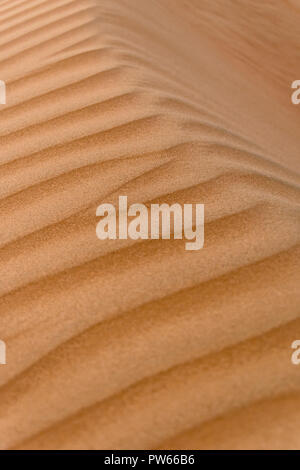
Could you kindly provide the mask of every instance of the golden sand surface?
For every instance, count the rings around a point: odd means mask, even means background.
[[[291,104],[291,83],[300,77],[300,1],[294,0],[4,0],[0,1],[0,77],[7,85],[7,104],[0,107],[0,337],[7,345],[7,364],[0,366],[0,449],[285,449],[300,449],[300,368],[291,363],[291,343],[300,337],[300,157],[300,107]],[[132,203],[205,203],[205,247],[200,251],[185,251],[185,240],[100,240],[96,238],[96,208],[103,202],[116,202],[124,193]]]

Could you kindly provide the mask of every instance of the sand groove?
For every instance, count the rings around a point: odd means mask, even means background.
[[[8,364],[0,368],[0,448],[73,449],[158,448],[238,448],[256,446],[264,448],[300,448],[300,438],[296,436],[299,411],[300,371],[290,361],[292,341],[300,337],[300,282],[299,112],[290,104],[289,83],[299,75],[299,34],[296,26],[300,10],[293,4],[275,0],[264,6],[257,0],[247,2],[192,0],[174,3],[169,0],[13,0],[0,2],[0,79],[7,81],[7,105],[0,107],[0,339],[7,343]],[[186,252],[183,240],[99,241],[96,237],[96,207],[102,202],[116,202],[119,195],[126,194],[130,202],[204,203],[206,208],[205,247],[197,252]],[[273,424],[272,432],[265,427],[266,412]],[[278,26],[281,41],[278,45],[276,25],[279,16],[283,22]],[[259,428],[249,416],[256,415]]]

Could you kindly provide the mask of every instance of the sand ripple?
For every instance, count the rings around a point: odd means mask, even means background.
[[[300,6],[296,1],[162,0],[5,0],[0,3],[0,79],[7,82],[7,105],[0,108],[0,338],[7,343],[8,365],[0,367],[0,447],[21,449],[274,448],[300,448],[298,426],[300,410],[300,369],[291,364],[291,343],[300,337],[300,276],[299,109],[290,102],[290,83],[300,77]],[[126,194],[130,202],[205,203],[205,248],[197,252],[184,251],[184,240],[100,241],[96,238],[96,207],[103,202],[117,202],[119,194]]]

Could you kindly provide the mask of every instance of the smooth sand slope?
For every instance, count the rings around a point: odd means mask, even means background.
[[[291,365],[291,343],[300,337],[300,207],[299,108],[291,103],[291,82],[300,78],[300,5],[299,1],[217,0],[1,0],[0,5],[0,79],[7,82],[7,104],[0,106],[0,339],[7,343],[7,365],[0,367],[0,448],[30,449],[267,448],[300,448],[300,366]],[[185,251],[185,240],[101,241],[96,238],[96,208],[101,202],[116,202],[119,195],[127,195],[130,202],[205,203],[205,246],[201,251]]]

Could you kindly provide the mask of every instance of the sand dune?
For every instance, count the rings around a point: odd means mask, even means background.
[[[300,5],[299,1],[161,0],[1,0],[0,5],[0,79],[7,83],[7,105],[0,105],[0,337],[7,345],[7,365],[0,365],[0,448],[5,449],[228,449],[232,448],[299,449],[300,368],[291,363],[291,343],[300,337],[300,207],[299,108],[291,103],[291,82],[300,78]],[[186,252],[183,240],[99,240],[96,236],[96,208],[103,202],[114,203],[125,193],[131,203],[205,203],[205,244],[203,250]]]

